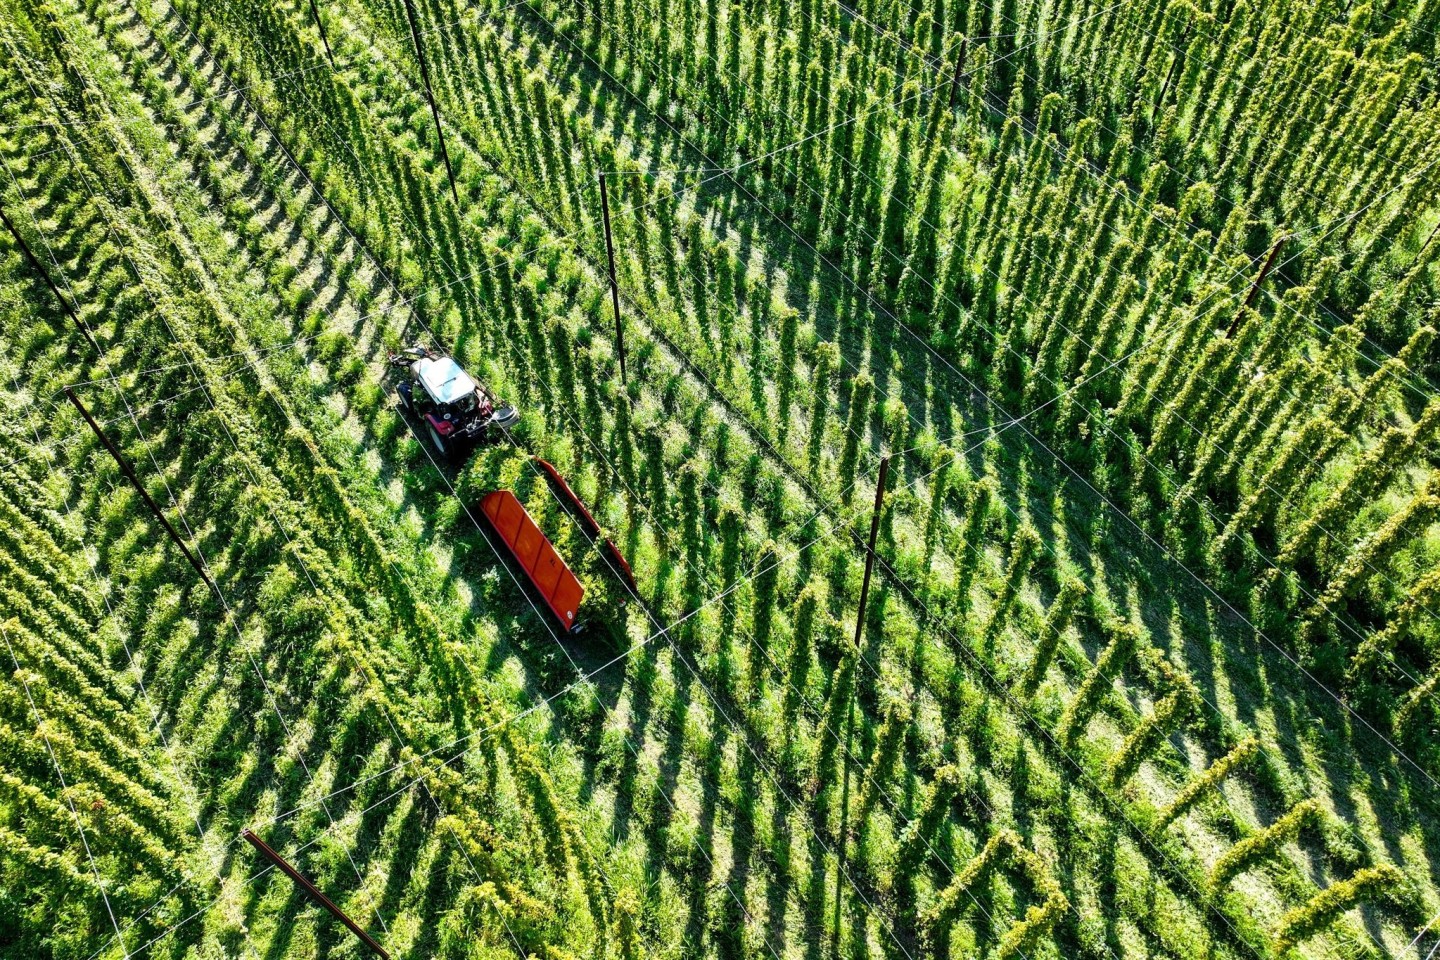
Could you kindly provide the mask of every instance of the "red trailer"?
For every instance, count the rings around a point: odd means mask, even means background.
[[[497,490],[486,494],[480,501],[481,510],[509,549],[515,559],[566,631],[575,629],[579,605],[583,595],[583,587],[512,492],[505,490]]]
[[[574,512],[581,520],[587,534],[593,538],[600,537],[602,532],[598,523],[564,478],[552,464],[537,456],[535,459],[562,494]],[[611,566],[624,580],[632,593],[638,594],[639,590],[629,563],[612,540],[608,538],[603,538],[604,546],[611,560]]]

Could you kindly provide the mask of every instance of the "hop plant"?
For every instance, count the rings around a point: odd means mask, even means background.
[[[936,949],[957,918],[968,899],[966,894],[994,870],[1004,863],[1014,850],[1021,845],[1020,837],[1013,830],[1003,829],[989,838],[978,854],[965,864],[938,896],[933,904],[922,914],[921,923],[931,949]]]
[[[823,711],[824,723],[830,730],[841,730],[845,728],[846,716],[853,693],[855,668],[858,652],[852,647],[848,647],[843,655],[841,662],[831,679],[830,688]],[[834,778],[836,763],[835,737],[827,737],[822,740],[821,748],[818,752],[810,781],[811,793],[828,792]]]
[[[1199,696],[1187,678],[1177,678],[1173,689],[1156,704],[1151,714],[1145,717],[1126,739],[1111,764],[1111,782],[1119,787],[1130,779],[1143,761],[1178,724],[1182,723],[1194,708]]]
[[[1063,914],[1070,910],[1070,905],[1059,884],[1039,856],[1031,850],[1017,845],[1014,855],[1017,865],[1030,881],[1042,902],[1027,908],[1025,915],[1005,932],[996,948],[994,956],[999,960],[1017,955],[1029,956]]]
[[[1114,679],[1137,648],[1140,638],[1138,630],[1131,624],[1117,621],[1107,625],[1106,630],[1109,641],[1086,676],[1061,718],[1059,732],[1061,743],[1067,747],[1073,744],[1075,738],[1089,722]]]
[[[937,535],[942,522],[945,498],[950,491],[951,475],[955,465],[956,453],[948,447],[940,446],[933,456],[934,471],[931,481],[931,495],[924,530],[924,561],[928,564],[935,550]]]
[[[762,546],[756,560],[752,613],[752,639],[756,648],[763,650],[768,648],[775,618],[775,609],[780,579],[781,550],[773,540],[767,540]]]
[[[971,484],[962,531],[963,539],[963,554],[959,560],[955,591],[957,602],[962,609],[968,609],[971,584],[983,558],[983,539],[992,504],[998,497],[995,483],[991,478],[985,477]]]
[[[926,793],[919,812],[910,822],[901,835],[896,860],[898,876],[908,878],[914,875],[931,849],[933,838],[948,814],[949,806],[963,785],[965,775],[957,765],[948,764],[937,771]]]
[[[1002,829],[990,838],[980,852],[958,872],[920,919],[930,950],[938,950],[968,898],[969,891],[993,871],[1011,863],[1028,879],[1043,902],[1028,908],[1024,916],[1005,932],[995,950],[996,957],[1028,955],[1071,905],[1058,884],[1039,856],[1027,848],[1018,834],[1009,829]]]
[[[639,925],[641,914],[641,902],[634,892],[627,888],[616,897],[614,905],[616,924],[616,935],[622,960],[639,960],[643,955],[639,934]]]
[[[1062,582],[1060,590],[1047,613],[1036,646],[1035,654],[1021,687],[1024,696],[1032,696],[1042,682],[1062,639],[1064,632],[1069,625],[1080,602],[1089,593],[1083,582],[1074,577],[1068,577]]]
[[[1391,897],[1406,884],[1406,877],[1400,870],[1389,864],[1382,864],[1377,866],[1360,870],[1349,878],[1334,884],[1322,891],[1305,904],[1286,913],[1280,922],[1271,946],[1276,957],[1284,957],[1295,947],[1326,929],[1339,917],[1362,900]]]
[[[786,306],[780,311],[779,364],[777,374],[777,400],[778,414],[775,428],[782,443],[788,434],[791,411],[795,390],[795,382],[797,355],[798,311]]]
[[[1027,523],[1020,525],[1015,534],[1001,592],[997,598],[992,616],[984,632],[984,642],[988,644],[993,642],[1003,628],[1018,595],[1024,579],[1042,545],[1039,534]]]
[[[876,736],[876,745],[867,767],[860,795],[856,820],[859,829],[863,829],[883,788],[882,784],[889,779],[897,757],[902,749],[910,724],[912,715],[908,704],[903,701],[895,701],[887,709],[885,717]]]
[[[1266,828],[1242,839],[1221,856],[1211,871],[1210,884],[1213,891],[1220,891],[1236,876],[1262,860],[1272,856],[1286,843],[1296,838],[1304,827],[1320,824],[1324,816],[1323,810],[1316,799],[1307,799],[1297,804],[1286,814]]]
[[[1260,746],[1259,740],[1253,736],[1240,742],[1226,754],[1215,761],[1202,773],[1186,785],[1160,814],[1157,820],[1156,830],[1162,830],[1181,816],[1212,791],[1217,789],[1227,776],[1258,754]]]
[[[839,348],[833,343],[824,341],[816,347],[813,374],[813,396],[810,414],[810,431],[806,446],[807,461],[812,474],[818,473],[830,402],[831,383],[840,360]]]
[[[836,474],[841,486],[841,503],[848,506],[853,498],[860,446],[868,431],[871,401],[874,389],[874,382],[868,374],[862,372],[852,379],[849,401],[849,411],[840,459],[837,464]]]

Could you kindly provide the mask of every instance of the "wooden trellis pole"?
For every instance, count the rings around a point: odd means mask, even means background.
[[[427,100],[431,109],[441,153],[456,206],[460,203],[451,159],[447,148],[437,104],[434,97],[427,61],[423,48],[422,38],[412,0],[403,0],[411,33],[415,48]]]
[[[309,0],[309,5],[318,30],[324,46],[327,58],[333,70],[335,63],[332,49],[328,40],[328,35],[318,10],[317,0]]]
[[[306,877],[265,843],[249,829],[242,831],[242,837],[275,866],[293,880],[305,893],[339,920],[377,955],[385,960],[391,960],[388,952],[361,927],[337,906]]]
[[[74,307],[62,293],[42,263],[35,255],[28,244],[5,212],[3,206],[0,206],[0,220],[14,238],[28,262],[41,276],[64,310],[97,354],[101,352],[91,333],[78,315]]]
[[[856,626],[854,642],[857,649],[860,649],[866,617],[866,608],[875,555],[875,549],[890,461],[889,455],[881,458],[867,549],[864,572],[858,604]]]
[[[953,109],[956,102],[960,80],[963,73],[967,55],[968,38],[962,37],[960,41],[958,55],[949,93],[949,107]]]
[[[854,643],[858,670],[858,659],[863,656],[861,645],[866,618],[866,609],[875,556],[875,549],[888,475],[890,456],[881,457],[871,523],[866,551],[865,567],[857,609]],[[838,952],[841,902],[843,897],[842,881],[845,877],[846,850],[849,832],[847,822],[849,813],[850,765],[845,762],[841,798],[841,827],[838,845],[838,864],[836,874],[835,902],[833,922],[834,938],[832,942],[832,952]],[[845,731],[844,749],[848,755],[855,724],[855,688],[852,681]]]
[[[165,515],[158,504],[144,487],[133,467],[102,429],[70,387],[64,389],[65,395],[76,408],[110,454],[126,477],[206,585],[218,595],[219,591],[203,565]]]
[[[1287,237],[1283,233],[1275,242],[1271,249],[1263,266],[1250,288],[1245,300],[1228,327],[1226,333],[1226,339],[1233,338],[1239,327],[1246,310],[1251,307],[1259,290],[1261,285],[1272,268],[1277,256]]]

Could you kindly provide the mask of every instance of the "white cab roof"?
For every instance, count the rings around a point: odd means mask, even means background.
[[[424,358],[417,361],[417,371],[426,390],[437,403],[452,403],[476,391],[477,385],[459,366],[451,357],[445,357],[437,359]]]

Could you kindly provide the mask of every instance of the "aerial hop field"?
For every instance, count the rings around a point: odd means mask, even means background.
[[[0,957],[27,960],[770,958],[777,960],[1440,957],[1440,4],[1413,0],[0,0]]]

